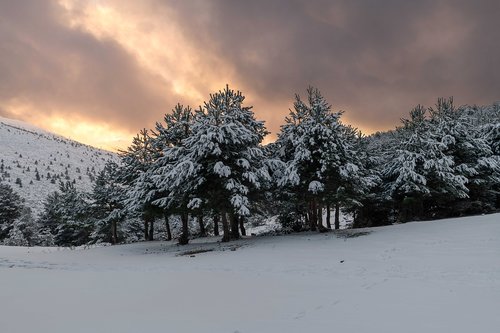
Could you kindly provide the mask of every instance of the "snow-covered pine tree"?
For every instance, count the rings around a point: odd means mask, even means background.
[[[154,139],[153,143],[159,152],[161,153],[165,147],[170,147],[181,146],[182,142],[191,132],[191,127],[194,117],[194,113],[190,106],[183,107],[185,106],[178,104],[172,109],[171,113],[165,114],[164,119],[164,123],[157,122],[154,131],[152,131]]]
[[[51,235],[52,240],[51,244],[46,245],[53,245],[53,236],[56,234],[57,226],[62,223],[62,217],[60,212],[58,208],[61,201],[59,192],[56,191],[48,194],[43,203],[43,209],[38,217],[37,222],[38,226],[39,224],[40,232],[46,235]]]
[[[23,206],[22,201],[19,195],[14,191],[10,185],[6,184],[0,183],[0,241],[6,237],[7,237],[14,222],[21,214]]]
[[[387,153],[397,150],[399,145],[393,130],[386,132],[378,132],[366,137],[362,137],[358,142],[357,151],[363,166],[363,171],[371,182],[369,190],[364,192],[360,197],[361,205],[351,212],[353,219],[353,227],[365,227],[386,225],[392,223],[392,214],[393,206],[391,197],[387,195],[384,189],[384,184],[381,177],[386,163],[386,158],[390,155]]]
[[[72,183],[68,181],[64,183],[61,181],[59,185],[59,190],[48,195],[44,203],[44,208],[37,221],[41,233],[48,236],[49,231],[53,238],[55,245],[62,246],[76,246],[85,244],[90,241],[90,235],[94,227],[92,220],[89,220],[89,204],[87,194],[78,191]],[[45,237],[48,241],[51,237]]]
[[[339,229],[339,211],[341,206],[347,212],[354,216],[356,216],[363,205],[363,201],[367,198],[374,187],[381,182],[377,169],[370,170],[373,165],[373,161],[371,156],[364,143],[364,137],[360,131],[348,125],[342,125],[342,131],[341,136],[343,144],[342,148],[336,152],[341,155],[340,161],[343,163],[337,167],[333,167],[328,175],[330,180],[327,184],[326,194],[327,214],[327,223],[329,226],[330,202],[335,206],[335,216],[334,223],[335,229]]]
[[[110,161],[105,164],[103,169],[97,175],[91,196],[92,201],[91,205],[92,209],[92,216],[96,219],[94,231],[91,236],[93,242],[109,242],[113,244],[117,244],[121,238],[118,231],[118,224],[124,219],[125,215],[123,201],[124,203],[124,185],[120,182],[121,168],[117,163]]]
[[[164,171],[169,168],[171,162],[172,152],[182,145],[183,140],[189,136],[191,132],[191,127],[194,120],[194,113],[191,107],[177,104],[170,113],[165,115],[163,123],[157,122],[154,132],[152,130],[153,138],[153,146],[158,153],[151,167],[148,171],[148,177],[153,180],[153,186],[149,190],[148,195],[152,202],[169,196],[168,192],[161,193],[166,188],[164,181],[160,187],[156,186],[157,182],[162,182],[162,178],[154,180],[156,174],[160,169]],[[181,196],[177,198],[173,198],[166,203],[160,205],[163,212],[167,234],[167,240],[172,239],[169,221],[171,215],[179,214],[183,223],[180,242],[183,243],[187,241],[189,237],[188,211],[185,204],[182,204],[183,200]],[[169,156],[162,158],[165,155]]]
[[[322,221],[322,212],[325,205],[329,211],[330,203],[338,207],[342,204],[354,203],[356,195],[355,185],[362,186],[371,184],[360,171],[362,167],[354,148],[354,129],[345,126],[340,122],[341,112],[332,112],[331,106],[316,88],[311,87],[307,88],[307,104],[297,94],[294,104],[294,108],[286,119],[277,140],[278,156],[285,162],[286,167],[279,182],[281,188],[289,196],[284,200],[292,200],[296,206],[296,210],[302,212],[311,230],[324,229]]]
[[[437,135],[426,117],[426,111],[424,107],[419,105],[410,112],[410,119],[402,119],[403,127],[398,129],[398,135],[400,139],[397,149],[392,152],[388,152],[387,161],[383,174],[388,192],[397,203],[401,221],[406,221],[412,218],[419,218],[438,209],[435,205],[437,198],[466,198],[468,190],[466,186],[467,179],[455,172],[453,157],[444,154],[450,137]]]
[[[489,192],[490,202],[494,209],[500,209],[500,102],[488,108],[491,115],[488,123],[481,125],[478,135],[486,140],[491,150],[492,154],[489,158],[487,168],[481,170],[482,174],[486,174],[487,186],[487,192]]]
[[[447,99],[439,98],[435,108],[429,108],[430,120],[434,134],[439,138],[445,147],[444,153],[454,160],[454,169],[456,173],[467,179],[468,197],[468,204],[458,203],[459,208],[447,203],[451,210],[467,210],[471,213],[478,213],[493,209],[495,198],[495,192],[494,185],[499,183],[500,167],[500,158],[493,152],[494,147],[488,142],[488,136],[482,131],[479,107],[472,108],[468,107],[455,108],[452,98]]]
[[[124,199],[124,204],[126,208],[132,216],[138,215],[144,220],[144,236],[145,240],[153,240],[154,236],[154,223],[157,216],[161,213],[160,209],[152,204],[154,197],[156,188],[151,176],[151,170],[153,163],[157,160],[160,155],[160,149],[148,130],[144,129],[134,137],[132,144],[126,150],[121,152],[122,168],[121,175],[122,182],[126,185],[127,193]]]
[[[251,205],[249,197],[250,191],[260,189],[263,179],[270,180],[269,172],[263,162],[264,154],[260,144],[267,133],[263,123],[256,120],[251,107],[243,106],[244,97],[241,92],[227,88],[211,95],[209,100],[197,111],[190,135],[182,141],[182,145],[166,149],[161,161],[162,166],[157,169],[158,184],[165,196],[156,202],[163,206],[174,206],[195,211],[204,205],[219,212],[222,218],[224,232],[223,241],[239,237],[238,218],[250,215]],[[228,223],[228,215],[231,222],[231,229]]]
[[[15,220],[9,232],[8,236],[4,241],[6,245],[17,246],[25,246],[44,245],[42,241],[39,237],[39,233],[38,226],[32,216],[31,211],[28,207],[23,207],[20,217]]]

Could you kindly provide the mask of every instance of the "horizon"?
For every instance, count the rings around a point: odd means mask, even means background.
[[[122,151],[126,151],[132,142],[133,138],[137,133],[132,134],[128,139],[129,141],[125,142],[127,139],[124,139],[123,146],[107,146],[106,143],[100,146],[92,144],[66,134],[53,131],[19,119],[11,118],[0,115],[0,121],[6,119],[14,123],[14,125],[7,123],[8,126],[26,125],[33,126],[37,130],[42,130],[54,135],[60,136],[66,139],[98,149],[118,154]],[[389,128],[368,132],[366,132],[352,124],[346,123],[346,125],[351,125],[362,134],[368,136],[382,132],[388,132],[396,129],[400,122]],[[266,145],[275,141],[277,133],[270,133],[264,138],[263,145]],[[470,106],[475,106],[484,107],[490,105],[500,104],[500,100],[484,105],[472,105],[468,104],[456,105],[457,107]],[[149,131],[153,130],[154,125],[146,129]],[[409,115],[409,111],[406,115],[402,115],[402,119]],[[264,126],[266,120],[256,119],[260,121],[264,121]],[[25,129],[31,130],[28,126],[24,128]],[[20,121],[23,124],[15,124]],[[425,106],[427,110],[429,106]]]
[[[392,129],[415,105],[433,106],[438,97],[454,97],[457,105],[489,105],[499,100],[500,82],[495,60],[500,57],[500,47],[491,31],[500,31],[500,22],[494,17],[500,6],[497,1],[425,1],[417,3],[354,1],[350,2],[330,1],[233,1],[229,5],[219,0],[186,2],[97,0],[93,1],[62,0],[51,2],[29,1],[1,3],[0,55],[0,116],[20,120],[83,143],[113,151],[126,148],[140,128],[151,128],[178,103],[196,107],[227,84],[246,95],[246,105],[252,105],[257,119],[265,121],[272,141],[292,106],[294,94],[304,95],[308,85],[317,87],[336,111],[345,110],[342,120],[367,134]]]

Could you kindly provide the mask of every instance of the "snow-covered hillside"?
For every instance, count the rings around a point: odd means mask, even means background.
[[[467,332],[497,333],[500,325],[500,214],[427,222],[419,222],[362,230],[345,230],[325,234],[307,233],[276,237],[254,237],[223,244],[210,240],[196,240],[190,245],[181,247],[169,242],[149,242],[109,247],[77,250],[46,248],[0,247],[0,330],[5,333],[34,332],[41,333],[78,332],[220,332],[235,333],[295,332],[418,333]]]
[[[91,190],[92,181],[108,160],[117,160],[117,154],[95,148],[48,132],[23,122],[0,117],[0,180],[9,184],[26,200],[26,206],[30,207],[36,215],[42,207],[43,201],[48,194],[58,189],[59,180],[74,182],[77,188],[83,190]]]

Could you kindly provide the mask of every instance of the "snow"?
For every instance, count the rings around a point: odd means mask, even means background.
[[[323,234],[305,233],[274,237],[251,237],[225,244],[217,243],[215,238],[201,239],[183,247],[167,242],[145,242],[126,245],[74,250],[49,248],[0,247],[0,329],[6,333],[29,332],[240,332],[399,332],[497,332],[500,325],[500,214],[427,222],[416,222],[373,229],[347,230]],[[179,255],[189,250],[194,255]]]

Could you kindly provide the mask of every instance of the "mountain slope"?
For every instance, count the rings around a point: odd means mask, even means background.
[[[16,192],[25,200],[25,204],[32,209],[34,214],[40,213],[44,200],[48,194],[58,189],[59,181],[73,181],[79,190],[91,191],[93,180],[108,160],[118,160],[118,156],[114,153],[92,147],[54,134],[20,121],[0,117],[0,181],[11,185]]]

